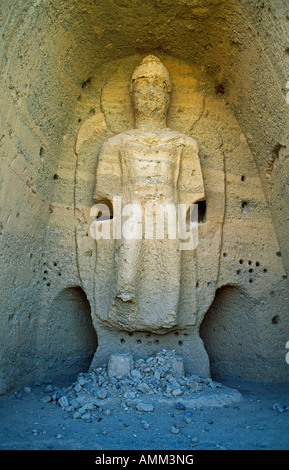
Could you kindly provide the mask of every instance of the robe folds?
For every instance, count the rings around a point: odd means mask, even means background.
[[[105,142],[99,155],[96,174],[95,203],[108,208],[111,216],[98,219],[95,224],[98,233],[96,262],[97,294],[106,296],[106,311],[98,312],[102,318],[120,329],[131,331],[166,331],[178,325],[178,319],[183,257],[195,248],[191,241],[189,233],[190,227],[190,206],[205,199],[204,185],[198,151],[198,145],[194,139],[171,129],[148,133],[133,129],[111,138]],[[179,229],[182,214],[182,230]],[[185,233],[182,231],[186,222]]]

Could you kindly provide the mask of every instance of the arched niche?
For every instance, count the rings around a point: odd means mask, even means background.
[[[236,286],[224,286],[217,290],[214,301],[205,316],[200,328],[200,335],[203,341],[209,357],[212,378],[222,380],[237,377],[256,379],[258,369],[263,366],[259,362],[258,348],[256,344],[261,342],[258,336],[259,331],[257,326],[256,309],[249,295]]]
[[[64,378],[69,378],[75,376],[81,372],[86,372],[89,368],[93,356],[97,347],[97,336],[92,323],[90,305],[84,292],[80,287],[73,287],[62,290],[56,297],[52,303],[49,318],[47,318],[45,331],[43,348],[46,360],[44,361],[43,372],[51,378],[53,376],[61,376]]]

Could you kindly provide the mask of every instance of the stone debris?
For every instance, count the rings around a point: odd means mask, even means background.
[[[110,399],[120,399],[124,408],[132,407],[139,412],[153,412],[155,408],[149,398],[168,398],[176,400],[175,408],[183,411],[186,407],[179,400],[184,397],[190,397],[197,393],[223,388],[222,385],[207,378],[202,378],[196,375],[184,375],[183,359],[173,350],[164,350],[154,356],[144,359],[133,360],[132,355],[120,353],[111,355],[107,366],[99,367],[88,373],[80,373],[72,385],[62,390],[51,387],[52,394],[48,394],[46,389],[43,401],[47,403],[57,403],[66,412],[70,412],[73,418],[89,421],[98,418],[100,414],[111,414],[107,406]]]
[[[48,395],[47,395],[43,397],[42,400],[43,403],[48,403],[53,399]]]
[[[175,406],[177,408],[175,409],[181,410],[185,410],[186,408],[184,404],[179,402],[177,402]]]
[[[154,410],[154,408],[152,404],[148,403],[141,403],[143,402],[136,404],[136,408],[138,411],[147,412],[153,412]]]
[[[278,403],[275,403],[273,406],[273,410],[276,411],[280,412],[281,413],[289,410],[289,407],[287,407]]]
[[[117,377],[122,378],[122,377],[130,375],[132,369],[133,363],[133,359],[132,355],[128,354],[112,354],[109,359],[107,369],[107,373],[109,377]]]
[[[145,429],[149,429],[150,428],[150,424],[147,422],[143,420],[142,422],[141,420],[142,427]]]
[[[69,403],[66,396],[64,394],[63,396],[59,398],[58,402],[61,407],[65,409],[67,409],[69,407]]]
[[[170,432],[173,434],[178,434],[180,431],[180,429],[174,426],[173,425],[170,429]]]

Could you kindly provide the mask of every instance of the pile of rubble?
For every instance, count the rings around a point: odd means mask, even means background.
[[[150,398],[159,398],[176,399],[189,396],[197,392],[202,392],[223,387],[218,383],[213,381],[209,378],[204,379],[196,375],[185,375],[183,360],[175,351],[162,350],[156,356],[134,361],[130,354],[112,354],[106,367],[100,367],[88,373],[80,373],[75,383],[62,390],[52,388],[50,394],[44,397],[44,401],[57,403],[67,412],[71,412],[73,417],[89,420],[94,418],[98,415],[100,410],[109,413],[109,408],[103,410],[110,402],[116,399],[121,399],[122,406],[134,406],[139,411],[154,411],[154,405],[148,402]]]

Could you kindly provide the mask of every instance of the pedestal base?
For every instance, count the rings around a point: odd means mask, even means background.
[[[96,325],[98,340],[98,346],[90,367],[90,371],[98,367],[107,366],[110,355],[114,353],[131,353],[135,361],[142,358],[145,359],[156,354],[163,349],[170,350],[175,350],[177,354],[181,356],[184,362],[185,374],[195,374],[201,377],[210,377],[209,359],[203,343],[197,330],[193,329],[186,329],[173,331],[165,334],[156,334],[145,332],[130,332],[111,330],[101,324]]]

